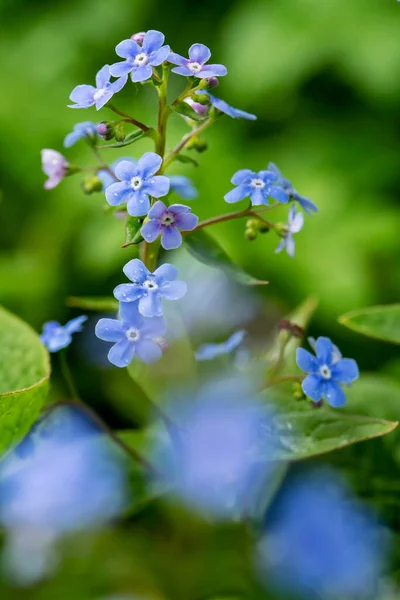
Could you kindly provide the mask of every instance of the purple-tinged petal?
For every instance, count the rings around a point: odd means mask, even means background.
[[[181,67],[176,67],[172,69],[172,71],[173,73],[188,77],[193,76],[193,74],[191,70],[185,66],[179,66]]]
[[[208,47],[203,44],[195,43],[190,47],[189,52],[189,57],[191,61],[196,62],[203,64],[207,62],[211,57],[211,52]]]
[[[129,303],[121,302],[119,309],[120,317],[123,323],[123,326],[133,327],[138,329],[142,326],[143,320],[138,310],[137,303]]]
[[[106,199],[108,203],[112,206],[117,206],[127,201],[129,197],[133,192],[131,187],[126,181],[114,183],[108,186],[105,192]]]
[[[166,211],[167,209],[166,205],[161,201],[159,199],[151,208],[147,216],[151,219],[158,219],[162,217]]]
[[[189,63],[188,59],[187,59],[180,55],[176,53],[172,52],[171,51],[168,57],[168,61],[173,64],[175,64],[181,66],[185,66]]]
[[[82,138],[81,134],[77,131],[73,131],[66,136],[64,140],[64,144],[63,144],[65,148],[70,148]]]
[[[142,236],[147,242],[151,243],[155,241],[159,236],[162,232],[163,228],[160,224],[155,221],[148,221],[142,226],[141,231]]]
[[[111,65],[110,68],[110,73],[113,77],[117,77],[120,78],[126,76],[132,71],[134,67],[132,63],[132,62],[126,60],[126,61],[121,62],[117,62]]]
[[[170,226],[164,228],[162,232],[161,243],[162,247],[166,250],[176,249],[181,246],[182,242],[182,234],[174,227]]]
[[[138,166],[127,160],[121,160],[115,168],[115,173],[119,180],[130,183],[132,178],[136,177],[140,173]]]
[[[198,75],[195,76],[201,76],[199,77],[203,78],[222,77],[227,75],[228,71],[226,67],[220,64],[214,64],[210,65],[206,65]]]
[[[269,184],[274,182],[278,179],[276,175],[273,171],[269,170],[262,170],[257,173],[257,178],[259,178],[263,180],[266,184]]]
[[[326,337],[319,337],[316,342],[316,354],[318,359],[320,363],[328,366],[331,364],[332,360],[333,349],[333,345],[330,339]]]
[[[320,376],[315,374],[311,374],[304,379],[302,383],[302,388],[305,395],[315,402],[319,402],[322,397],[324,386],[324,380]]]
[[[160,296],[156,293],[149,292],[147,295],[142,295],[139,301],[138,306],[140,314],[146,317],[161,317],[163,313],[162,310],[162,305]]]
[[[180,229],[184,231],[191,231],[195,229],[199,221],[198,216],[191,213],[181,213],[175,217],[175,225]]]
[[[345,359],[340,360],[333,365],[331,369],[332,378],[338,381],[343,384],[349,384],[355,381],[359,376],[359,371],[357,363],[354,359]]]
[[[148,54],[156,51],[160,49],[163,44],[165,40],[165,36],[162,32],[155,30],[148,30],[145,35],[142,46],[144,52]]]
[[[187,284],[182,281],[171,281],[163,284],[160,289],[160,295],[168,300],[178,300],[182,298],[186,294],[187,290]]]
[[[178,215],[191,212],[191,207],[181,204],[177,203],[168,207],[168,212],[172,213],[174,216],[178,216]]]
[[[302,348],[298,348],[296,352],[296,361],[299,368],[303,371],[307,373],[317,373],[319,370],[319,363],[315,356],[306,350]]]
[[[231,183],[237,186],[241,185],[250,181],[251,179],[256,178],[256,173],[255,173],[249,169],[241,169],[234,174],[231,180]]]
[[[117,342],[125,337],[124,334],[121,321],[115,319],[103,318],[98,321],[95,330],[95,335],[100,339],[107,342]]]
[[[262,190],[258,188],[251,188],[250,195],[251,202],[253,206],[265,205],[269,205],[268,201],[268,197],[264,190]]]
[[[88,319],[88,317],[84,315],[83,315],[68,321],[64,327],[64,329],[71,335],[82,331],[83,325]]]
[[[170,53],[170,48],[169,46],[165,46],[152,53],[149,59],[149,64],[152,66],[158,66],[162,64],[162,63],[166,61]]]
[[[150,65],[143,65],[133,70],[131,76],[132,82],[140,82],[145,81],[151,78],[153,73],[152,68]]]
[[[142,297],[145,292],[140,286],[133,284],[120,284],[115,288],[113,293],[115,298],[121,302],[134,302],[138,300]]]
[[[100,89],[105,87],[110,80],[110,69],[109,65],[106,65],[100,69],[96,75],[96,85],[97,89]]]
[[[235,188],[229,192],[224,196],[224,200],[228,203],[234,203],[240,201],[249,196],[252,188],[247,184],[243,184]]]
[[[284,237],[280,242],[278,246],[275,250],[275,253],[279,253],[281,252],[285,249],[286,245],[286,240]]]
[[[107,102],[111,99],[113,95],[113,92],[110,87],[109,89],[102,94],[97,100],[95,100],[96,109],[99,110],[104,107]]]
[[[170,181],[168,177],[164,176],[155,176],[143,183],[143,191],[156,198],[165,196],[169,193],[170,189]]]
[[[268,186],[268,195],[279,202],[285,204],[288,202],[289,198],[288,194],[281,188],[276,186],[272,185]]]
[[[115,50],[117,55],[123,58],[133,60],[138,54],[142,52],[141,48],[134,40],[128,39],[121,42],[117,45]]]
[[[135,258],[130,261],[123,267],[123,271],[127,278],[131,280],[134,283],[143,283],[151,274],[150,272],[140,259]]]
[[[138,342],[136,346],[137,355],[140,360],[146,364],[151,364],[157,361],[162,357],[162,353],[161,349],[154,341],[147,339],[143,339]]]
[[[76,103],[76,106],[70,105],[71,108],[87,108],[94,105],[95,101],[94,99],[94,95],[96,92],[96,88],[90,85],[78,85],[73,90],[70,95],[70,100]]]
[[[323,394],[328,404],[334,408],[341,408],[346,402],[346,398],[345,394],[341,388],[336,382],[330,380],[325,382],[324,386],[324,390]]]
[[[139,160],[138,164],[141,174],[145,179],[156,174],[159,170],[162,164],[162,158],[157,154],[153,152],[146,152]]]
[[[295,242],[292,234],[289,232],[286,237],[286,250],[288,255],[293,258],[295,254]]]
[[[172,265],[168,263],[164,263],[159,267],[155,270],[153,274],[155,278],[157,284],[161,286],[164,283],[176,280],[178,273],[177,268]]]
[[[161,337],[165,334],[166,330],[166,320],[162,317],[154,317],[150,319],[143,319],[142,334],[147,337],[154,339]]]
[[[304,224],[304,215],[301,213],[297,213],[294,217],[289,224],[289,228],[290,232],[294,233],[298,233],[303,228]]]
[[[114,365],[120,368],[124,368],[128,366],[134,358],[136,351],[135,344],[125,339],[117,342],[110,350],[108,354],[108,360]]]
[[[127,210],[128,214],[135,217],[140,216],[145,216],[148,214],[150,207],[150,202],[149,195],[141,190],[138,192],[133,192],[131,196],[127,199]]]
[[[114,94],[120,91],[126,84],[128,80],[128,76],[126,75],[124,76],[120,76],[120,78],[116,81],[111,84],[110,88],[113,93]]]

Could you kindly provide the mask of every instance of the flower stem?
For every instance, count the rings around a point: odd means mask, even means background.
[[[240,218],[252,216],[258,218],[260,213],[269,211],[278,206],[278,202],[270,206],[264,206],[259,209],[248,208],[244,210],[232,212],[208,219],[199,223],[194,231],[216,224]],[[268,225],[271,229],[275,228],[275,224],[271,223],[264,219],[262,219],[264,223]],[[191,232],[187,232],[188,235]]]
[[[181,142],[177,145],[165,159],[163,165],[163,173],[169,165],[174,161],[176,157],[185,147],[193,138],[197,136],[209,127],[213,123],[213,119],[210,118],[202,123],[202,125],[194,129],[182,138]]]
[[[68,390],[72,398],[80,402],[81,400],[75,386],[70,368],[68,363],[67,358],[66,350],[64,349],[59,352],[61,371]]]
[[[115,113],[122,117],[128,122],[134,125],[146,133],[150,131],[150,127],[147,126],[141,122],[126,114],[121,111],[111,104],[108,104],[107,107],[109,108]]]

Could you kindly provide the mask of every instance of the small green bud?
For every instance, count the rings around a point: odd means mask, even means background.
[[[114,136],[117,142],[123,142],[125,139],[125,134],[124,125],[121,123],[117,123],[115,127],[114,128]]]
[[[190,149],[196,150],[197,152],[201,153],[207,150],[208,149],[208,145],[206,141],[198,137],[196,137],[191,140],[190,144],[188,144],[187,148]]]
[[[201,89],[205,89],[207,90],[216,88],[219,84],[217,77],[212,77],[210,78],[202,79],[199,86]]]
[[[66,165],[65,176],[68,176],[73,175],[81,171],[80,167],[76,166],[78,165],[69,164],[67,166]]]
[[[253,218],[246,221],[246,228],[249,229],[253,229],[257,231],[259,230],[259,224],[260,224],[259,220]]]
[[[252,241],[256,239],[258,235],[258,233],[255,229],[249,228],[245,230],[245,237],[248,241]]]
[[[103,188],[103,184],[101,180],[100,180],[98,176],[89,176],[84,178],[81,184],[81,186],[85,194],[91,194],[95,192],[100,192]]]
[[[275,226],[275,230],[280,234],[284,237],[287,233],[287,224],[285,223],[276,223]]]
[[[202,105],[207,105],[210,103],[210,99],[208,95],[206,94],[201,94],[197,93],[195,96],[195,101]]]
[[[295,382],[293,385],[292,389],[293,397],[297,400],[301,400],[305,398],[305,396],[300,383],[299,382]]]

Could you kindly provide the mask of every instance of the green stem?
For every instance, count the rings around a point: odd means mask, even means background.
[[[200,134],[204,131],[213,123],[213,119],[207,119],[202,125],[194,129],[182,138],[181,142],[177,145],[165,159],[163,165],[163,173],[170,164],[174,161],[176,157],[185,147],[192,139]]]
[[[116,182],[118,180],[114,173],[109,166],[103,159],[98,148],[92,146],[92,149],[94,154],[100,163],[101,164],[101,168],[96,170],[104,170],[108,172]]]
[[[107,107],[113,111],[115,113],[122,117],[128,122],[134,125],[146,133],[150,131],[150,127],[147,126],[141,122],[126,114],[121,111],[111,104],[108,104]]]
[[[264,206],[259,209],[248,208],[244,210],[232,212],[208,219],[199,223],[196,228],[195,231],[209,226],[228,221],[240,218],[252,216],[258,218],[260,213],[269,211],[278,206],[278,202],[270,206]],[[275,224],[271,223],[265,219],[261,219],[272,229],[275,228]],[[191,232],[187,232],[188,235]]]
[[[81,403],[81,400],[75,386],[71,372],[68,363],[67,359],[66,350],[64,349],[59,352],[60,362],[61,369],[63,377],[71,397]]]

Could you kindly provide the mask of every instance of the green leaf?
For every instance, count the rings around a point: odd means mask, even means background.
[[[205,117],[204,115],[199,115],[190,105],[185,102],[183,102],[177,105],[172,105],[172,109],[177,113],[182,116],[187,117],[195,121],[204,121]]]
[[[129,133],[122,142],[117,142],[110,144],[98,146],[96,147],[100,149],[113,148],[120,148],[125,147],[132,144],[140,139],[146,135],[148,135],[148,133],[141,130],[136,130],[136,131]]]
[[[105,312],[110,312],[117,313],[119,309],[119,304],[117,300],[112,297],[69,297],[66,302],[67,306],[81,309],[86,311]]]
[[[49,355],[36,333],[24,322],[0,306],[0,454],[18,443],[27,433],[37,419],[48,394],[50,371]]]
[[[236,264],[232,260],[215,239],[202,230],[196,230],[184,236],[184,241],[187,248],[194,257],[201,262],[209,266],[219,268],[225,272],[237,282],[244,285],[265,285],[269,282],[259,280],[246,273]]]
[[[199,162],[194,159],[190,156],[182,154],[178,154],[175,156],[175,160],[184,164],[191,164],[196,167],[200,166],[199,165]]]
[[[125,243],[122,247],[126,247],[130,245],[139,243],[144,240],[140,233],[143,221],[143,218],[128,216],[125,223]]]
[[[371,307],[350,312],[340,317],[339,322],[349,328],[359,333],[372,338],[396,344],[400,344],[400,304],[394,304],[392,305]]]

